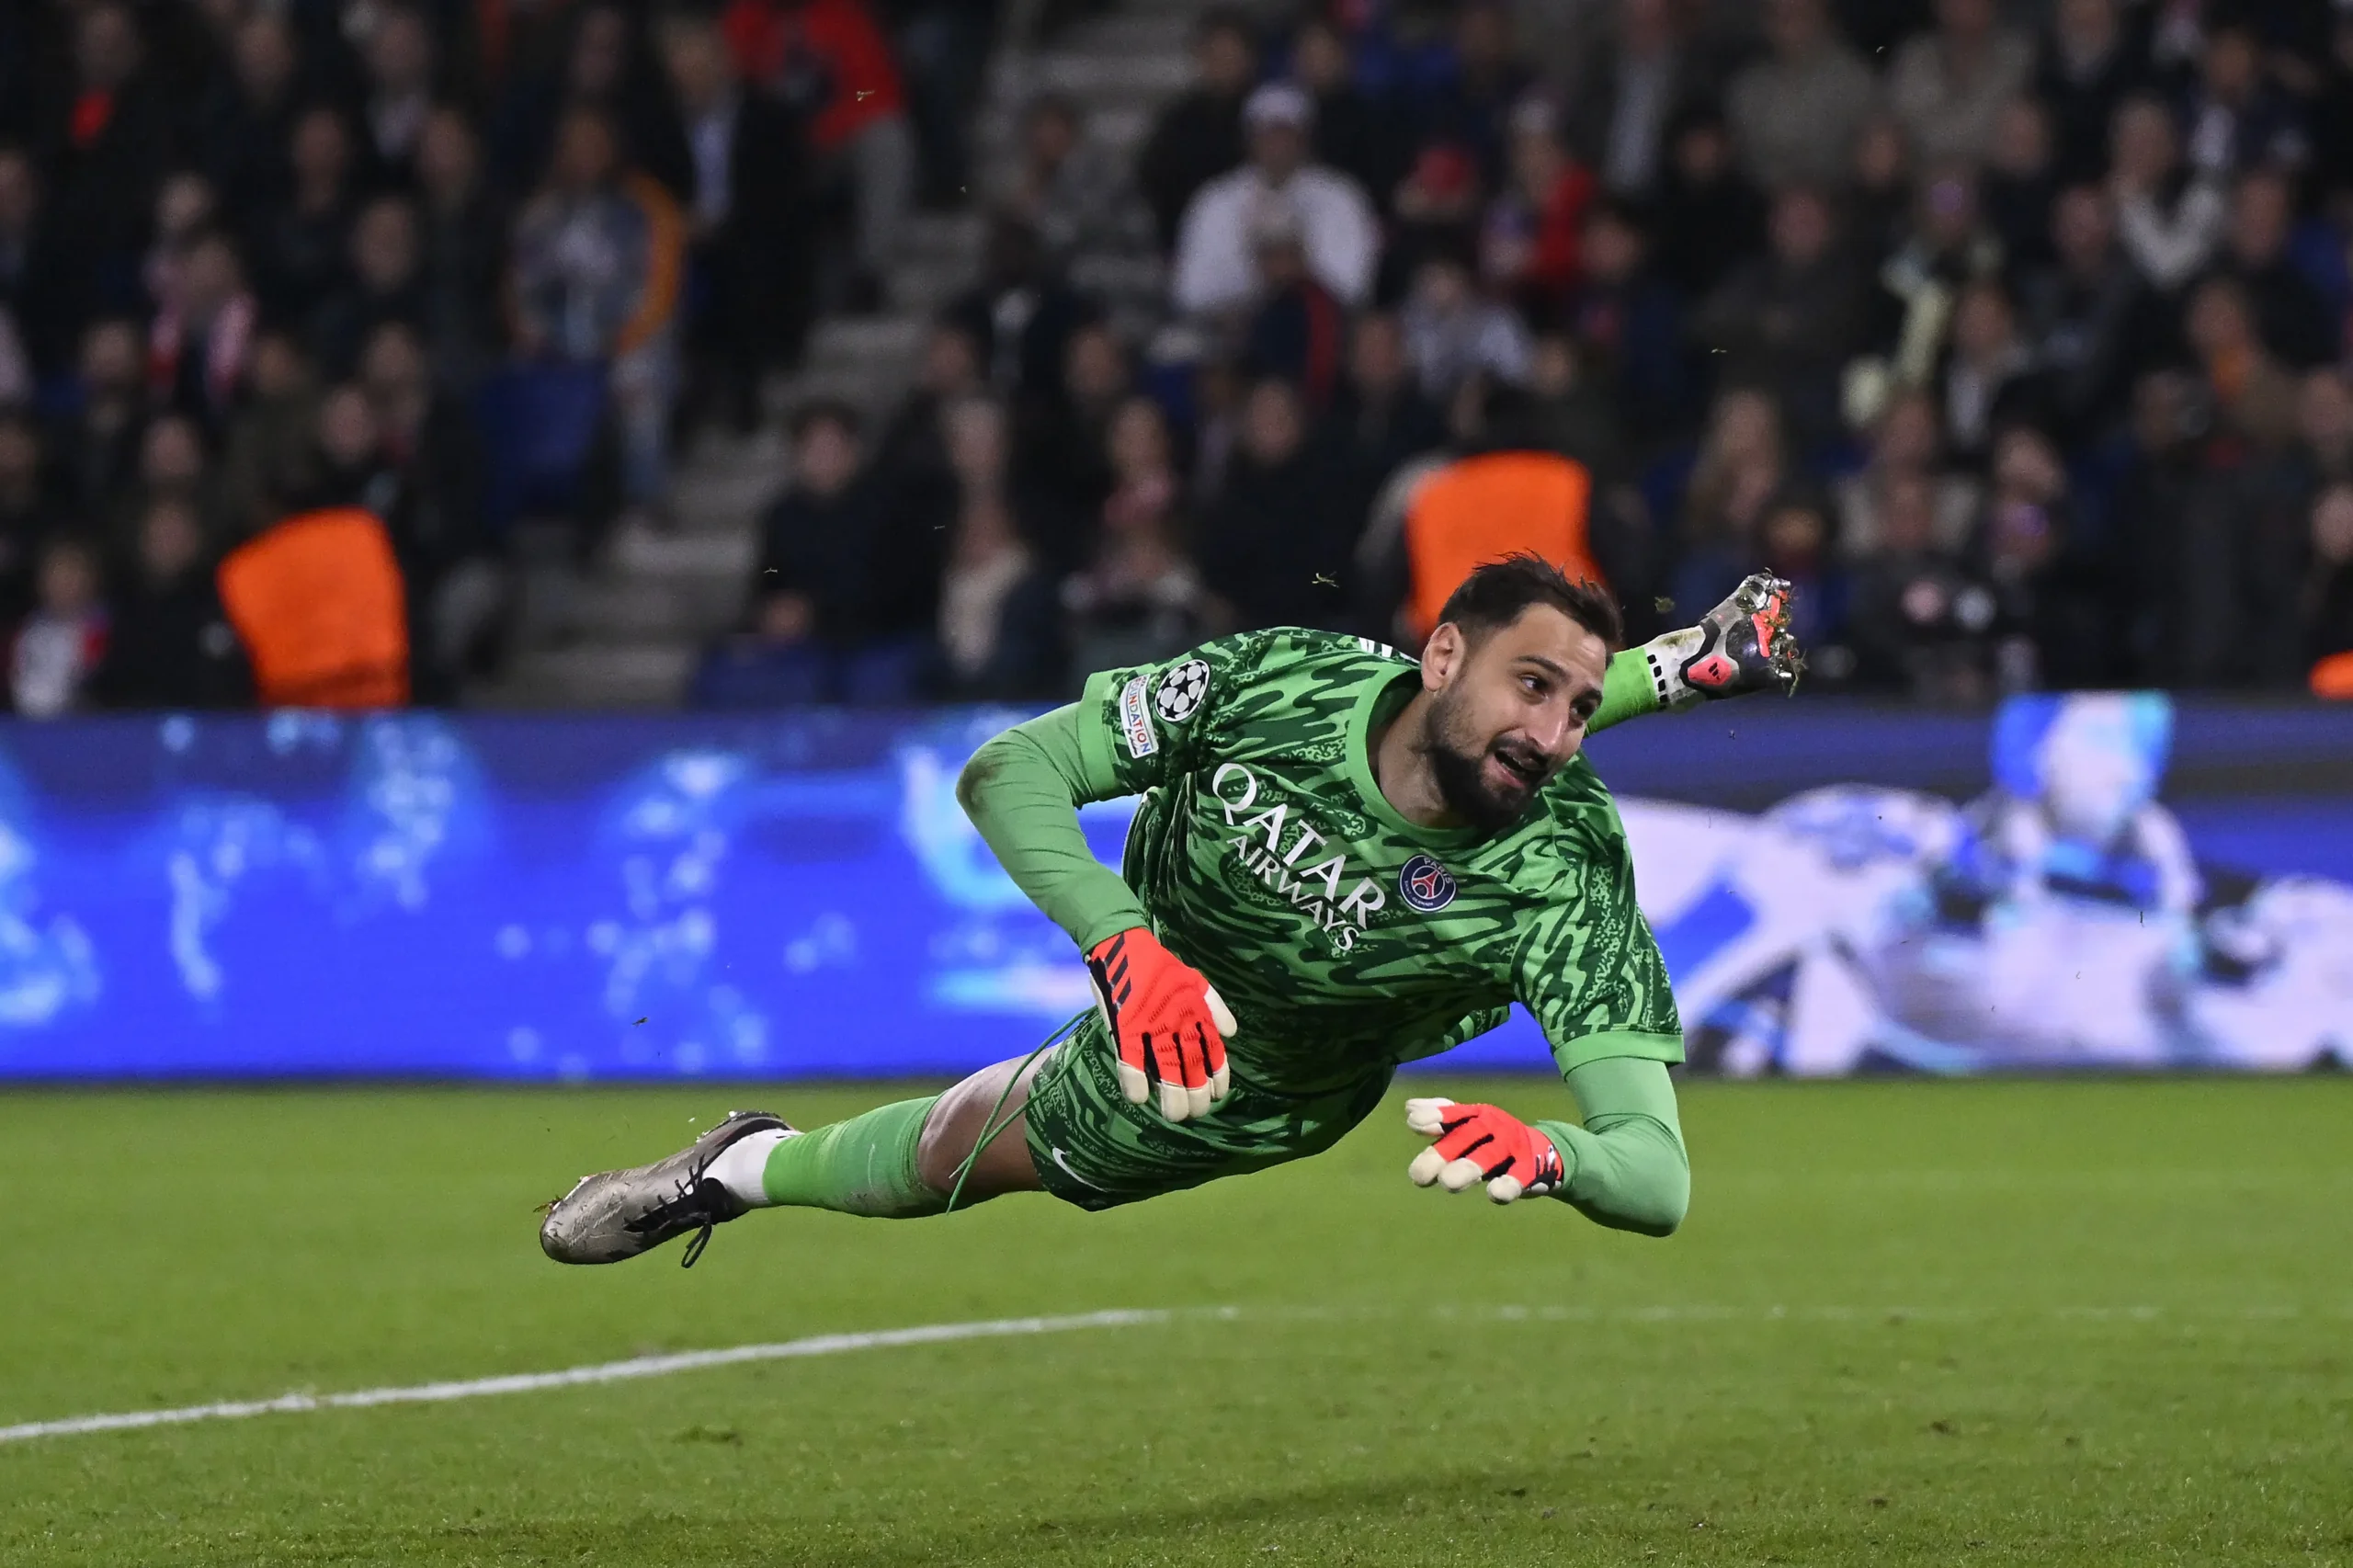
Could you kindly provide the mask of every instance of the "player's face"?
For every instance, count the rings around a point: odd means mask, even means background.
[[[1469,642],[1453,627],[1441,628],[1425,654],[1425,665],[1438,681],[1428,710],[1423,747],[1446,805],[1464,821],[1491,834],[1511,825],[1526,812],[1537,790],[1577,755],[1587,723],[1600,703],[1608,652],[1602,640],[1554,608],[1539,605],[1523,611],[1513,623]]]

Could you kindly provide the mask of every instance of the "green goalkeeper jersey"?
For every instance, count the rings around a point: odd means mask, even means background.
[[[1146,916],[1162,941],[1214,983],[1239,1022],[1228,1051],[1237,1077],[1280,1093],[1310,1095],[1386,1074],[1396,1062],[1444,1051],[1500,1023],[1517,1000],[1540,1021],[1563,1072],[1608,1056],[1681,1061],[1681,1030],[1664,964],[1639,906],[1626,835],[1608,790],[1582,756],[1549,782],[1518,825],[1496,836],[1415,826],[1386,801],[1371,772],[1371,736],[1419,688],[1415,662],[1379,643],[1330,633],[1285,628],[1224,638],[1167,663],[1097,673],[1071,715],[1076,727],[1076,767],[1063,763],[1070,801],[1142,794],[1119,879],[1066,878],[1040,903],[1085,949]],[[1650,682],[1638,656],[1621,655],[1611,670],[1611,709],[1648,709]],[[1026,834],[1001,820],[990,839],[1025,886],[1056,886],[1056,877],[1020,864]]]

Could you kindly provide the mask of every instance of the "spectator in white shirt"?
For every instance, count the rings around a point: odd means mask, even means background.
[[[2221,243],[2228,218],[2227,201],[2218,184],[2208,175],[2185,168],[2174,120],[2162,101],[2147,96],[2125,100],[2112,121],[2112,155],[2109,187],[2117,215],[2120,242],[2142,277],[2161,293],[2173,295],[2203,270]]]
[[[1345,174],[1306,163],[1312,108],[1303,91],[1288,84],[1270,84],[1255,91],[1243,112],[1251,161],[1201,188],[1187,208],[1178,236],[1172,294],[1180,312],[1196,315],[1232,312],[1251,302],[1259,286],[1253,243],[1269,208],[1287,206],[1301,235],[1308,269],[1343,304],[1357,306],[1369,298],[1381,242],[1374,213],[1363,191]]]
[[[1407,352],[1424,394],[1435,403],[1446,407],[1468,379],[1476,374],[1516,385],[1527,381],[1533,349],[1528,333],[1518,312],[1482,295],[1466,259],[1440,254],[1428,256],[1419,266],[1400,317]]]

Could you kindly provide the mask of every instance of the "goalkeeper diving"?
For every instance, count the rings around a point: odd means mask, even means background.
[[[1609,794],[1579,748],[1590,732],[1707,699],[1795,687],[1801,661],[1788,628],[1788,585],[1756,576],[1699,623],[1624,653],[1617,607],[1604,590],[1523,554],[1479,566],[1449,598],[1418,661],[1356,637],[1291,628],[1236,634],[1162,664],[1097,673],[1079,700],[1005,731],[977,750],[959,778],[959,800],[1011,878],[1083,953],[1100,1006],[1038,1052],[982,1070],[948,1090],[803,1131],[766,1112],[734,1112],[683,1151],[648,1165],[587,1176],[548,1210],[540,1239],[551,1258],[578,1264],[619,1262],[687,1233],[691,1265],[718,1224],[776,1205],[895,1219],[937,1214],[1015,1192],[1044,1191],[1092,1211],[1256,1171],[1328,1149],[1381,1103],[1399,1063],[1441,1052],[1500,1024],[1517,1001],[1538,1019],[1584,1120],[1526,1120],[1497,1106],[1408,1099],[1409,1130],[1431,1141],[1407,1170],[1415,1183],[1458,1192],[1478,1184],[1496,1204],[1548,1197],[1614,1228],[1665,1236],[1685,1218],[1690,1180],[1668,1065],[1683,1059],[1682,1032],[1662,958],[1638,905],[1628,840]],[[1076,814],[1084,803],[1142,795],[1118,874],[1091,855]]]

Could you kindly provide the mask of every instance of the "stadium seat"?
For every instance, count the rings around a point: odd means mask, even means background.
[[[2318,662],[2311,673],[2311,689],[2315,696],[2327,699],[2353,701],[2353,651],[2334,654]]]
[[[258,695],[265,705],[345,708],[403,706],[409,700],[408,642],[403,577],[382,522],[358,508],[332,508],[288,517],[239,548],[222,563],[217,575],[221,599],[252,662]]]

